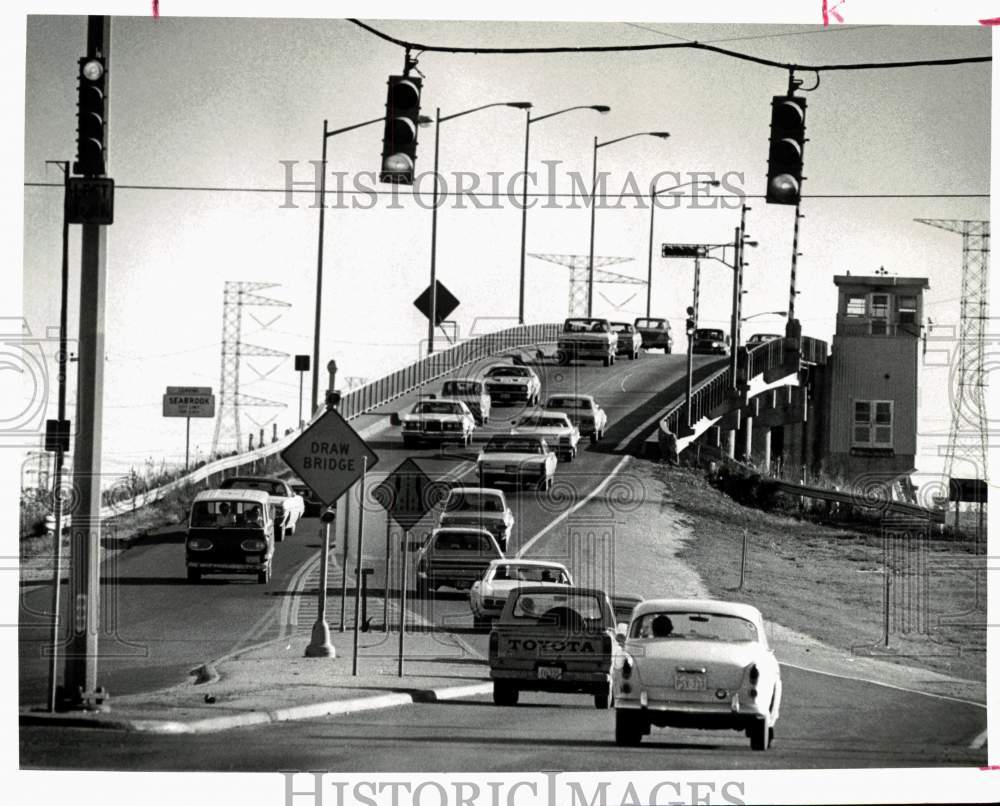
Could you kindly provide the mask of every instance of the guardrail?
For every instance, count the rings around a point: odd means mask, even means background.
[[[734,396],[731,367],[727,365],[700,383],[692,392],[690,422],[695,423],[704,418],[710,417],[711,413]],[[745,358],[741,358],[741,371],[745,365],[747,379],[759,376],[772,367],[781,366],[785,360],[786,339],[775,339],[745,349]],[[808,337],[802,337],[799,341],[800,362],[819,364],[826,363],[827,349],[826,342]],[[687,429],[686,400],[680,397],[664,416],[667,420],[669,429],[673,434],[681,434]]]
[[[350,420],[419,388],[465,365],[509,350],[536,344],[556,341],[562,323],[546,323],[509,328],[469,339],[343,394],[338,410],[344,418]],[[165,485],[102,507],[100,516],[104,519],[156,502],[174,491],[203,481],[214,475],[256,464],[282,450],[294,441],[301,432],[295,429],[277,441],[251,451],[217,459]],[[321,415],[322,410],[310,420],[310,424]]]
[[[916,505],[876,496],[868,495],[863,491],[857,492],[832,490],[775,479],[769,479],[779,492],[792,495],[818,499],[836,503],[841,503],[854,507],[877,510],[887,514],[903,515],[944,524],[946,514],[942,511],[929,509]]]

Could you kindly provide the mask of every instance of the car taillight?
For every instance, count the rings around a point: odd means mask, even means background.
[[[754,686],[756,685],[759,679],[759,670],[755,664],[751,664],[748,674],[748,679],[751,685]]]
[[[633,661],[630,657],[626,656],[622,662],[621,673],[622,679],[630,679],[634,669]]]
[[[491,633],[489,639],[489,652],[491,656],[495,656],[498,652],[499,642],[499,637],[495,631]]]
[[[187,541],[187,548],[193,551],[202,551],[209,550],[214,546],[210,540],[202,538],[192,538]]]
[[[265,541],[257,538],[250,538],[241,542],[241,548],[247,552],[265,551],[267,545]]]
[[[602,652],[605,654],[611,654],[613,647],[614,642],[610,635],[604,634],[602,641]]]

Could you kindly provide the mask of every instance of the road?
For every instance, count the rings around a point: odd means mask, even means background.
[[[986,750],[970,750],[970,724],[985,724],[985,710],[976,707],[809,672],[785,668],[785,700],[773,747],[766,753],[752,752],[744,735],[733,732],[654,729],[638,748],[619,748],[614,744],[613,713],[593,709],[590,696],[526,693],[517,707],[498,707],[484,699],[417,705],[297,723],[290,722],[231,731],[222,742],[217,735],[159,736],[100,730],[31,727],[21,729],[21,765],[27,767],[107,768],[111,758],[116,769],[219,771],[327,770],[342,772],[432,771],[453,772],[746,769],[972,766],[986,763]]]
[[[182,531],[143,539],[105,565],[102,574],[102,628],[98,682],[113,696],[147,691],[183,682],[192,668],[238,649],[277,637],[290,627],[281,621],[288,588],[300,567],[319,552],[318,520],[305,518],[294,536],[278,544],[272,580],[263,587],[252,577],[209,577],[198,586],[186,582]],[[654,411],[682,392],[685,357],[652,352],[635,361],[621,360],[609,369],[590,363],[563,367],[551,363],[538,365],[544,392],[571,391],[594,394],[610,417],[607,439],[597,447],[587,444],[575,462],[560,466],[556,476],[572,486],[559,485],[550,496],[528,491],[510,493],[517,522],[511,546],[513,551],[575,501],[584,498],[621,459],[609,450]],[[51,591],[48,585],[23,584],[19,630],[19,692],[22,705],[45,702],[47,679],[46,645]],[[473,469],[476,451],[402,450],[398,428],[392,428],[370,441],[380,460],[371,484],[412,454],[433,478],[450,478]],[[384,584],[384,513],[367,512],[365,564],[376,568],[372,581],[376,594]],[[472,627],[465,597],[442,593],[425,615],[437,623]],[[486,431],[506,430],[509,420],[523,412],[520,406],[497,408]],[[718,365],[718,358],[697,357],[696,369],[703,374]],[[415,397],[399,399],[390,409],[404,410]],[[349,527],[352,541],[356,539],[357,506]],[[429,517],[415,532],[424,533],[431,526]],[[352,573],[355,559],[349,554],[346,568]],[[427,391],[438,391],[441,381],[429,385]]]

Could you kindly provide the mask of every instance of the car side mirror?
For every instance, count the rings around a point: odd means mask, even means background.
[[[389,417],[391,425],[396,426],[401,425],[401,420],[400,416],[398,412],[392,412]]]

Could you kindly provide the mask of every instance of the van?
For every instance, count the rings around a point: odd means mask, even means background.
[[[273,512],[268,492],[246,489],[210,490],[199,492],[192,504],[185,544],[187,577],[189,582],[199,582],[204,573],[245,574],[256,574],[258,583],[265,584],[270,580],[275,545]]]

